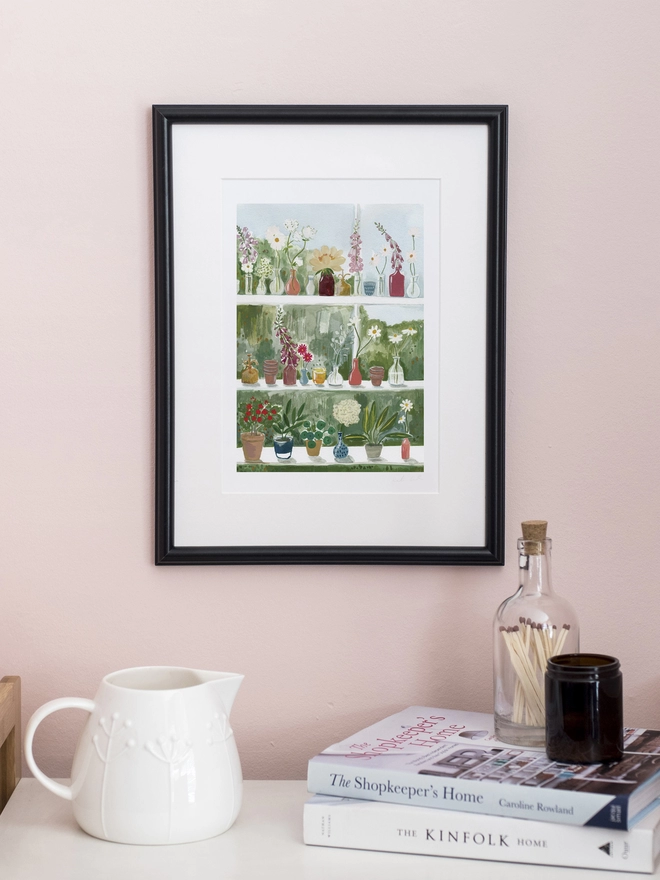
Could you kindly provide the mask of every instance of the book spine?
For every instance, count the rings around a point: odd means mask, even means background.
[[[347,801],[341,799],[319,798],[319,802],[309,801],[304,808],[304,842],[310,845],[510,862],[631,872],[652,873],[654,868],[654,840],[652,830],[613,831],[591,827],[570,827],[541,822],[379,803]]]
[[[615,799],[608,795],[480,781],[369,767],[332,762],[321,756],[321,760],[311,759],[308,766],[308,790],[312,793],[443,809],[578,826],[589,824],[619,830],[627,830],[627,811],[620,808],[616,812],[604,809]]]

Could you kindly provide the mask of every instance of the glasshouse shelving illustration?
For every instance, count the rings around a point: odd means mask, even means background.
[[[422,206],[415,205],[293,205],[249,204],[238,206],[236,268],[237,369],[236,376],[236,442],[238,471],[383,472],[424,470],[424,303]]]

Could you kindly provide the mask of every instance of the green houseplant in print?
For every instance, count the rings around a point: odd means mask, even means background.
[[[393,412],[386,405],[379,413],[374,400],[365,409],[362,424],[362,431],[347,435],[344,440],[348,443],[359,444],[363,442],[368,459],[372,460],[380,458],[383,444],[387,439],[402,440],[407,437],[408,433],[396,429],[395,425],[399,418],[399,412]]]
[[[276,416],[273,422],[274,437],[273,442],[275,453],[278,460],[287,460],[291,458],[294,442],[294,436],[305,423],[304,411],[305,405],[301,404],[297,409],[290,398]]]
[[[319,457],[322,446],[332,446],[335,441],[335,428],[329,425],[323,419],[319,419],[314,422],[307,420],[303,424],[304,429],[300,435],[306,446],[308,455],[313,458]]]

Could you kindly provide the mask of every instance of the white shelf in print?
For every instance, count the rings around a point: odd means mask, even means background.
[[[417,298],[380,296],[335,296],[331,297],[315,295],[314,296],[304,295],[291,296],[285,295],[258,295],[238,294],[236,298],[237,304],[248,305],[336,305],[343,306],[370,305],[399,305],[403,306],[424,305],[424,298]]]
[[[321,468],[330,468],[334,465],[371,465],[375,468],[379,465],[387,464],[413,467],[422,465],[424,461],[424,446],[411,446],[410,457],[407,461],[402,460],[400,446],[384,446],[380,457],[376,459],[368,459],[365,446],[353,446],[349,445],[349,455],[347,459],[335,461],[332,446],[322,447],[319,456],[314,457],[308,456],[305,447],[294,446],[291,460],[278,460],[273,447],[264,447],[261,454],[261,464],[278,465],[291,467],[302,466],[317,466]],[[258,462],[246,462],[239,449],[237,453],[237,463],[243,465],[258,464]]]
[[[281,379],[277,380],[275,384],[267,384],[261,378],[257,383],[246,384],[237,379],[237,390],[242,391],[249,391],[254,388],[261,394],[265,391],[270,393],[277,392],[295,391],[314,392],[369,391],[377,392],[388,391],[407,391],[424,388],[424,380],[407,381],[401,385],[390,385],[386,380],[379,386],[374,386],[368,381],[363,381],[361,385],[350,385],[347,381],[341,386],[331,386],[326,382],[322,385],[315,384],[310,380],[307,385],[303,385],[299,382],[295,385],[285,385]]]

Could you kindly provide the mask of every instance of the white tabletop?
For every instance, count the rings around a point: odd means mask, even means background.
[[[0,879],[5,880],[192,880],[390,880],[424,880],[443,878],[466,880],[550,880],[587,880],[648,877],[652,875],[522,865],[416,855],[405,855],[305,846],[302,841],[302,807],[308,795],[304,781],[245,781],[243,808],[234,826],[222,836],[194,844],[146,847],[117,844],[94,839],[79,829],[72,816],[70,803],[50,794],[34,779],[23,779],[0,817]]]

